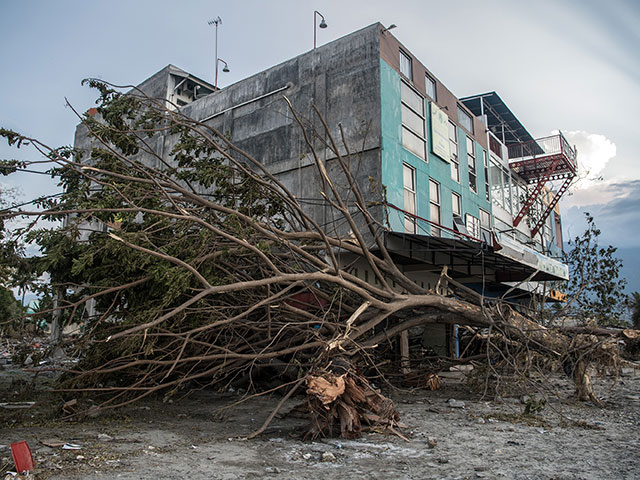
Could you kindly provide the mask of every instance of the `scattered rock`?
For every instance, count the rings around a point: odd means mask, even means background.
[[[428,448],[431,449],[435,448],[437,445],[437,441],[435,438],[429,437],[427,441]]]
[[[446,458],[442,457],[443,458],[439,458],[438,457],[437,462],[441,464],[445,464],[449,462],[450,461]]]
[[[448,402],[447,401],[449,407],[454,408],[459,408],[463,409],[465,408],[465,404],[463,401],[459,401],[454,399],[449,399]]]
[[[330,452],[324,452],[321,457],[322,462],[332,462],[336,460],[336,458],[334,454]]]
[[[480,418],[477,418],[476,422],[479,424],[485,424],[486,422],[484,418],[482,417],[478,417]]]
[[[273,474],[277,474],[281,473],[281,470],[277,467],[266,467],[265,470],[266,473]]]
[[[306,453],[302,455],[302,458],[305,460],[310,460],[312,458],[312,454],[308,453]]]
[[[104,442],[108,442],[113,440],[113,437],[107,434],[101,433],[99,434],[98,435],[98,440]]]

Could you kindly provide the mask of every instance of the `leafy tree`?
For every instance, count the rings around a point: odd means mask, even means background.
[[[626,279],[620,278],[621,260],[615,256],[616,248],[612,246],[601,247],[598,242],[601,231],[597,228],[593,218],[590,214],[585,212],[587,228],[583,234],[569,241],[570,249],[566,256],[569,267],[570,278],[567,285],[567,291],[569,302],[562,312],[573,316],[582,322],[596,321],[599,326],[615,326],[624,324],[622,317],[626,310],[627,296],[624,292],[626,285]]]
[[[5,228],[5,224],[1,216],[0,219],[0,327],[19,316],[21,310],[20,305],[9,288],[17,260],[20,256],[21,250],[19,245],[15,240],[11,239]],[[14,197],[15,191],[0,184],[0,210],[8,207]],[[1,168],[0,173],[6,173]]]
[[[7,288],[0,286],[0,328],[7,323],[20,315],[20,302],[15,299],[12,292]]]

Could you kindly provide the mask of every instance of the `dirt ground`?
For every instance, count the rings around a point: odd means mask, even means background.
[[[258,478],[301,479],[473,479],[477,478],[538,479],[640,479],[640,375],[626,369],[615,388],[609,389],[611,380],[600,381],[600,393],[607,406],[602,409],[571,400],[572,386],[563,379],[554,380],[560,399],[550,399],[545,409],[535,416],[524,416],[521,398],[487,399],[469,392],[459,375],[451,374],[442,379],[442,388],[436,391],[405,392],[394,397],[403,422],[409,427],[403,430],[409,442],[395,436],[369,432],[357,440],[327,439],[304,442],[295,433],[304,423],[303,419],[277,418],[263,435],[253,440],[242,439],[261,425],[280,397],[252,399],[222,414],[218,408],[239,397],[237,393],[223,395],[204,390],[170,403],[152,400],[77,423],[65,422],[50,416],[51,402],[47,393],[36,393],[25,380],[30,378],[23,370],[10,366],[0,367],[0,402],[23,400],[37,401],[36,405],[27,409],[0,408],[0,465],[2,473],[13,468],[9,443],[26,439],[33,453],[36,479],[73,479],[94,480],[119,479],[235,479]],[[77,451],[45,446],[51,439],[78,445]],[[53,379],[50,373],[38,375],[39,389],[46,389]],[[295,398],[285,410],[296,403]]]

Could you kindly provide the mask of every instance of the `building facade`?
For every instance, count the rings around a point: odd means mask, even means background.
[[[550,180],[570,178],[575,171],[575,153],[560,134],[545,140],[534,140],[495,92],[459,99],[381,24],[377,23],[218,90],[206,82],[170,65],[139,85],[149,94],[178,104],[182,112],[229,135],[234,144],[256,157],[294,194],[315,220],[334,235],[349,236],[349,230],[320,196],[320,181],[308,148],[282,96],[286,96],[316,134],[312,137],[316,153],[331,167],[335,155],[326,145],[327,139],[313,110],[315,105],[336,138],[340,138],[338,123],[342,126],[351,155],[351,170],[366,198],[376,205],[371,210],[384,228],[384,243],[407,275],[424,288],[434,288],[444,265],[452,277],[489,295],[500,295],[519,282],[528,281],[520,289],[534,288],[538,282],[568,279],[568,268],[561,260],[562,249],[561,226],[557,202],[559,198],[546,187]],[[361,279],[375,278],[362,261],[344,254],[343,260]],[[158,153],[170,152],[175,138],[157,135],[153,140]],[[76,147],[82,147],[88,140],[82,126],[76,132]]]

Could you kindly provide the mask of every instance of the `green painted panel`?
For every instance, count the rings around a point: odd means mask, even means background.
[[[401,99],[401,82],[400,75],[381,59],[381,77],[382,183],[386,188],[387,200],[400,208],[404,208],[402,166],[403,162],[416,169],[417,215],[430,220],[429,181],[430,177],[440,184],[441,225],[452,228],[452,191],[462,195],[462,214],[468,213],[479,218],[479,207],[491,213],[491,204],[484,197],[484,169],[482,163],[482,148],[476,142],[478,195],[469,189],[466,143],[466,135],[463,129],[458,127],[461,184],[451,179],[451,169],[450,164],[433,153],[431,143],[430,106],[427,100],[425,106],[427,126],[428,161],[421,159],[402,146]],[[403,216],[400,212],[389,209],[389,222],[391,230],[404,231]],[[430,234],[428,223],[418,221],[418,233]]]

